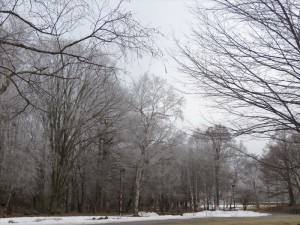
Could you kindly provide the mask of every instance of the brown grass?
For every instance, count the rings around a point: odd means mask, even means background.
[[[167,223],[169,225],[221,225],[300,225],[300,215],[299,217],[285,218],[237,218],[231,219],[227,218],[221,219],[208,219],[196,221],[185,221],[181,223],[182,222]],[[164,224],[156,224],[158,225],[162,225]],[[165,222],[164,225],[165,225],[167,224]]]
[[[292,206],[288,206],[286,203],[285,205],[269,207],[263,207],[259,209],[254,209],[253,211],[261,212],[265,212],[276,213],[288,214],[291,209],[298,209],[300,208],[300,204],[296,204]]]

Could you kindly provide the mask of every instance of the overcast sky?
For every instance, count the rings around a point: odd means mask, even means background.
[[[176,45],[173,39],[174,36],[182,42],[186,41],[185,35],[189,34],[191,25],[196,22],[189,10],[189,7],[192,7],[195,2],[194,0],[133,0],[125,2],[124,6],[134,14],[134,18],[139,21],[145,26],[145,25],[156,28],[165,36],[158,39],[158,44],[164,51],[164,62],[150,57],[146,57],[142,60],[131,65],[122,65],[127,68],[129,76],[138,76],[146,72],[152,74],[165,78],[178,89],[184,92],[192,91],[189,86],[185,84],[186,76],[178,71],[176,64],[168,54],[169,53],[176,54]],[[202,97],[195,95],[181,93],[186,99],[186,105],[184,110],[185,120],[183,125],[186,130],[192,129],[192,127],[201,127],[210,126],[211,122],[220,123],[225,120],[225,115],[217,111],[209,106],[209,102]],[[261,153],[262,149],[266,143],[265,140],[251,140],[248,138],[243,138],[243,141],[249,152],[254,153]],[[210,4],[210,0],[198,0],[198,2],[205,5]]]

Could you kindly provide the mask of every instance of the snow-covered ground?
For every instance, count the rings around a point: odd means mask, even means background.
[[[125,222],[132,222],[152,220],[159,220],[182,219],[202,218],[209,217],[255,217],[266,216],[271,215],[266,213],[260,213],[249,211],[202,211],[204,212],[192,213],[186,213],[181,216],[179,215],[174,216],[170,215],[160,216],[158,214],[151,212],[152,213],[140,212],[140,217],[134,217],[126,216],[122,217],[116,216],[111,216],[106,219],[103,217],[98,216],[92,217],[94,216],[58,217],[30,217],[8,218],[4,218],[0,219],[0,225],[12,223],[16,223],[19,225],[40,225],[38,224],[44,225],[77,224],[83,225],[84,224],[98,224],[102,223]]]

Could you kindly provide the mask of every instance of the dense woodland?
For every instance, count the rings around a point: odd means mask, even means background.
[[[300,49],[299,38],[281,35],[272,26],[290,31],[298,35],[291,27],[300,27],[292,22],[299,18],[299,4],[295,1],[255,1],[260,6],[268,6],[270,20],[264,20],[256,10],[263,10],[253,4],[245,11],[242,4],[233,5],[241,1],[218,1],[223,10],[242,18],[250,25],[249,14],[253,15],[253,22],[269,28],[269,37],[278,35],[276,40],[265,42],[257,38],[260,48],[255,52],[247,48],[242,48],[242,38],[233,40],[222,24],[208,23],[209,18],[204,15],[199,21],[206,22],[207,30],[214,29],[222,34],[219,40],[209,37],[215,33],[195,33],[198,40],[218,42],[198,47],[206,47],[206,54],[220,54],[207,65],[207,58],[195,57],[198,53],[184,47],[178,42],[178,48],[185,60],[176,59],[180,68],[213,97],[217,97],[219,106],[224,107],[225,102],[229,100],[228,111],[245,120],[233,128],[224,123],[183,131],[177,125],[183,118],[184,99],[174,88],[157,74],[144,74],[125,82],[119,78],[123,68],[118,68],[118,60],[136,59],[148,53],[160,59],[162,53],[155,45],[156,30],[142,26],[123,7],[123,1],[113,6],[104,1],[100,3],[84,1],[47,1],[0,1],[0,193],[1,215],[5,216],[12,213],[31,214],[52,214],[78,212],[83,213],[129,213],[137,215],[139,210],[153,211],[163,214],[180,214],[184,212],[202,210],[211,205],[216,209],[231,209],[235,204],[252,205],[258,208],[262,205],[286,204],[293,205],[300,201],[300,146],[298,97],[299,69],[295,58],[299,56]],[[241,134],[264,134],[270,140],[261,156],[248,154],[246,147],[235,139]],[[290,21],[290,28],[272,23],[282,15],[286,16],[280,21],[284,26]],[[271,75],[266,72],[260,77],[255,73],[259,74],[267,68],[274,71]],[[273,58],[268,56],[267,47],[277,53]],[[248,106],[257,109],[252,113],[243,111]],[[203,9],[195,7],[193,13],[200,15]],[[277,14],[280,8],[287,9],[287,14]],[[286,80],[274,78],[284,73]],[[254,82],[259,86],[251,88]],[[254,63],[247,65],[244,60]],[[87,27],[86,32],[78,32]]]

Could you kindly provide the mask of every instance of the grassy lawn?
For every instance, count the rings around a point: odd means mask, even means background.
[[[203,220],[195,221],[191,221],[177,222],[171,223],[173,222],[161,224],[156,224],[159,225],[167,225],[165,224],[172,225],[223,225],[300,225],[300,215],[297,219],[297,217],[285,218],[225,218],[221,219],[213,218]]]

